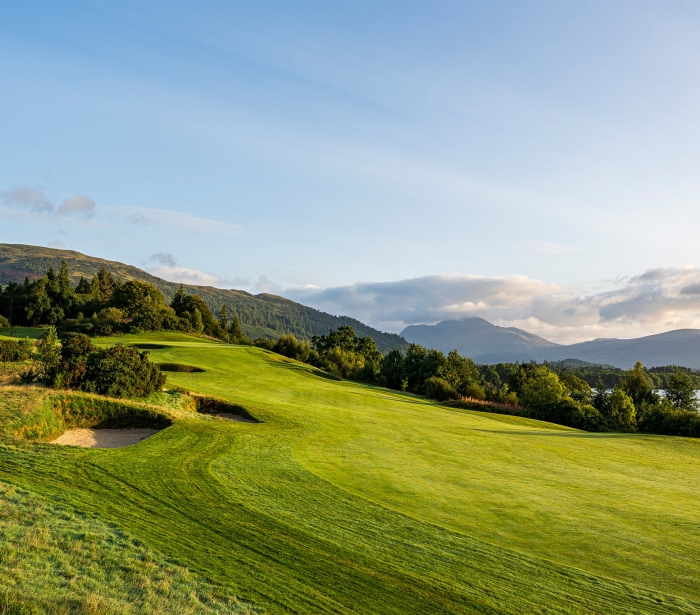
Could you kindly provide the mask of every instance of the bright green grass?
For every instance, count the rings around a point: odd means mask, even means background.
[[[0,483],[0,613],[79,613],[99,615],[110,615],[139,613],[160,614],[250,614],[250,609],[233,598],[218,595],[220,590],[201,581],[184,568],[173,565],[141,544],[130,539],[112,525],[54,505],[25,491]]]
[[[118,339],[124,343],[161,342],[171,347],[150,352],[153,361],[192,364],[208,370],[204,373],[169,373],[168,384],[225,398],[244,406],[264,423],[247,424],[182,417],[171,427],[137,446],[116,450],[79,450],[16,442],[0,448],[0,478],[114,522],[149,547],[275,613],[700,613],[700,521],[698,488],[700,441],[649,436],[588,434],[513,417],[449,410],[410,396],[319,377],[311,368],[254,348],[216,344],[178,334],[154,334]]]
[[[47,329],[24,327],[11,327],[7,328],[0,328],[0,339],[21,340],[27,337],[31,339],[40,339],[45,333]]]

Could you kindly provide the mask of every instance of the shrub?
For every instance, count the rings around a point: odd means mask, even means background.
[[[154,392],[161,390],[167,377],[148,359],[147,352],[141,353],[135,348],[117,344],[116,346],[95,351],[87,355],[85,376],[81,389],[109,396],[129,398],[145,397]]]
[[[486,393],[483,387],[477,384],[473,383],[465,387],[464,392],[464,396],[470,398],[478,400],[486,400]],[[512,394],[515,398],[515,403],[517,403],[517,396]]]
[[[10,323],[8,319],[4,316],[0,315],[0,328],[5,328],[10,327]]]
[[[0,362],[17,362],[26,360],[30,358],[32,353],[33,345],[29,338],[18,342],[10,340],[0,340]]]
[[[638,423],[638,430],[645,433],[691,437],[700,437],[700,415],[695,412],[675,409],[669,401],[665,399],[655,404],[649,404],[643,408],[641,419]]]
[[[439,401],[444,401],[457,399],[459,396],[457,393],[447,381],[442,378],[436,377],[432,377],[425,380],[426,397]]]
[[[598,431],[605,430],[606,426],[605,418],[592,406],[588,404],[583,404],[570,397],[566,396],[557,401],[539,405],[529,409],[528,416],[535,419],[558,424],[588,431]]]

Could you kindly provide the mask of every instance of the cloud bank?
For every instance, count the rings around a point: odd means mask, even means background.
[[[39,188],[18,187],[12,190],[0,193],[0,200],[5,206],[29,213],[64,216],[79,216],[90,218],[95,214],[96,202],[87,195],[73,195],[61,202],[58,206],[44,194],[44,190]]]
[[[381,283],[358,283],[347,286],[323,289],[312,287],[289,289],[284,294],[289,298],[330,313],[350,315],[380,329],[399,332],[409,324],[433,324],[442,320],[478,316],[500,326],[515,326],[560,343],[571,343],[601,337],[635,337],[680,328],[700,328],[700,271],[692,264],[683,268],[657,268],[621,281],[614,287],[603,292],[587,293],[523,276],[491,277],[478,276],[438,275]]]

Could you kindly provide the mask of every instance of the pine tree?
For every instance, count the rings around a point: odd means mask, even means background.
[[[179,286],[178,290],[171,301],[170,306],[175,311],[176,315],[180,316],[186,309],[186,296],[184,285],[181,283]]]
[[[91,281],[90,284],[89,294],[91,298],[101,302],[101,295],[99,279],[96,274]]]
[[[228,309],[226,303],[220,308],[219,318],[219,322],[224,330],[227,330],[229,322]]]
[[[111,273],[110,273],[103,264],[98,273],[97,276],[100,292],[100,299],[103,303],[107,303],[111,298],[116,288],[115,280]]]
[[[90,283],[82,276],[81,277],[78,284],[75,290],[76,294],[85,295],[90,295],[91,287]]]
[[[199,309],[195,308],[191,319],[191,323],[193,327],[196,332],[201,333],[204,327],[201,313]]]
[[[239,342],[243,336],[239,318],[237,314],[234,317],[229,329],[229,332],[233,342]]]

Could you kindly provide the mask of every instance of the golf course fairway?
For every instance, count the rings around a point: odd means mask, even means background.
[[[414,396],[332,379],[315,369],[257,348],[217,343],[182,334],[157,333],[96,339],[95,344],[153,344],[165,347],[150,351],[151,361],[200,367],[202,372],[168,372],[167,385],[227,400],[246,409],[259,423],[240,423],[182,411],[170,427],[135,445],[119,449],[81,449],[5,438],[0,444],[0,481],[118,527],[148,548],[269,613],[443,614],[448,613],[700,613],[700,441],[664,436],[587,433],[520,418],[448,409]]]

